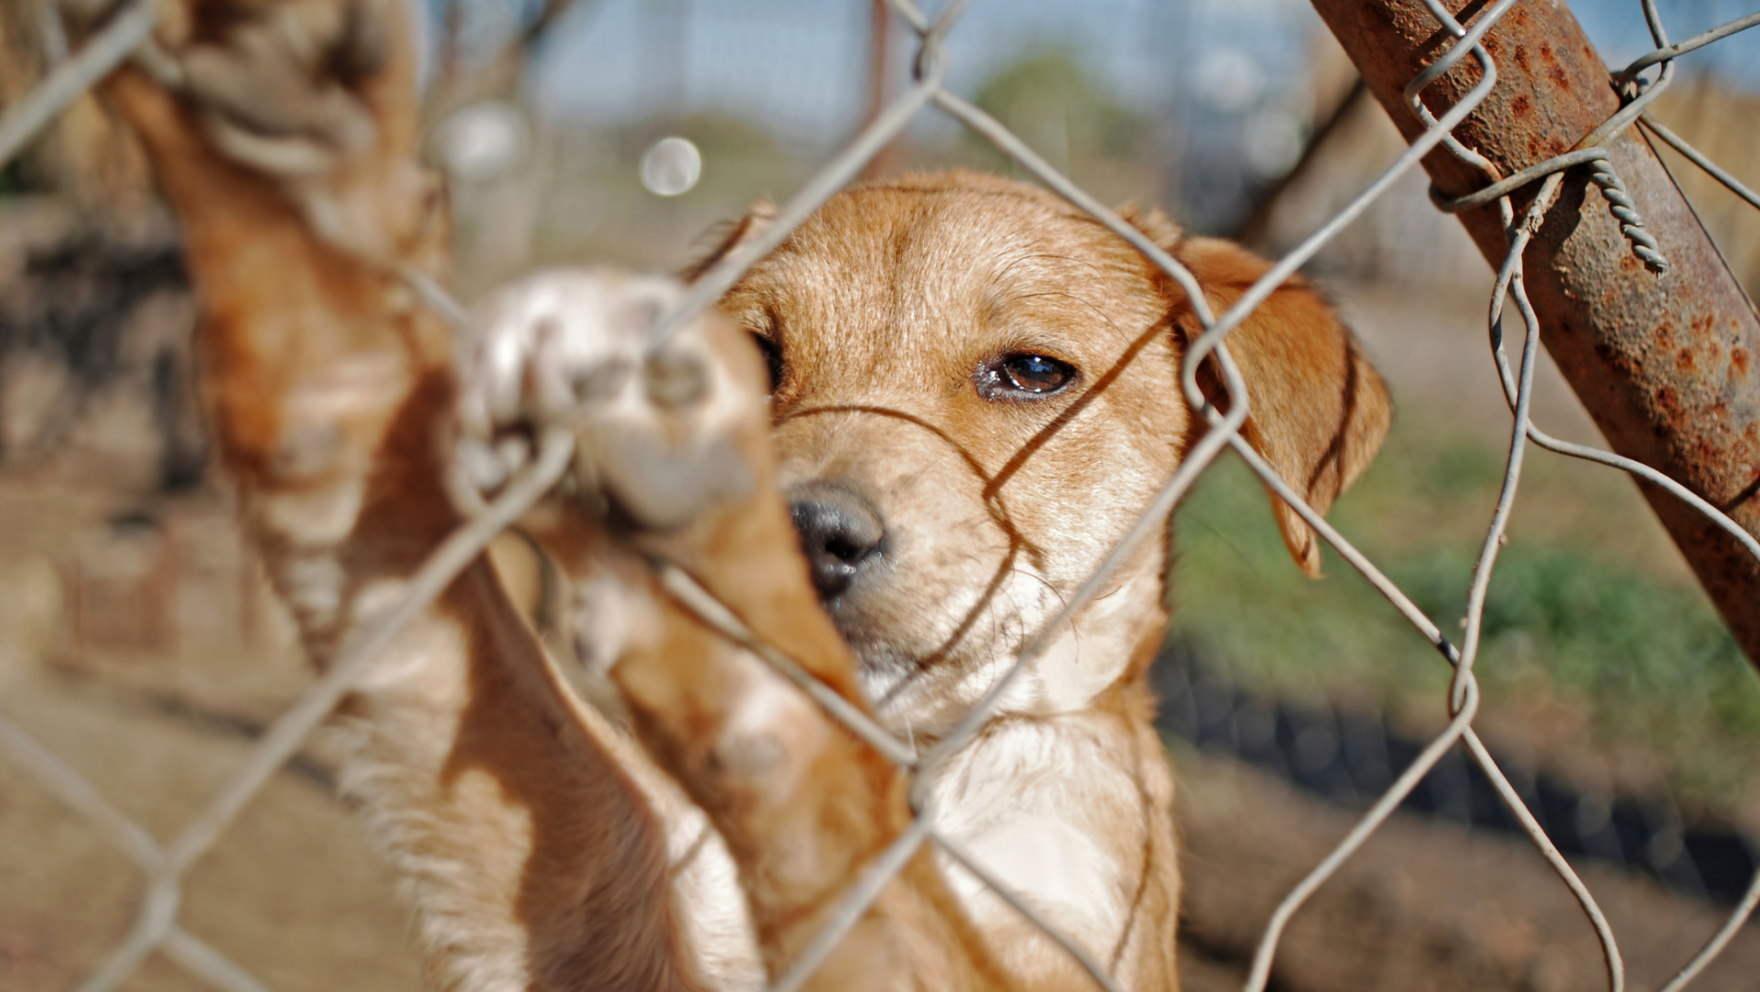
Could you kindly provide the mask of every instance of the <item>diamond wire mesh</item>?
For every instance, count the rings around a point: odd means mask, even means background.
[[[857,879],[827,924],[770,989],[787,992],[800,988],[914,853],[927,842],[980,881],[1066,950],[1103,990],[1121,987],[1097,960],[950,838],[936,831],[927,789],[939,764],[978,734],[1002,696],[1139,543],[1147,537],[1225,447],[1231,449],[1436,648],[1453,669],[1449,700],[1451,719],[1330,853],[1286,896],[1263,931],[1246,988],[1264,990],[1281,935],[1294,913],[1357,850],[1447,752],[1460,743],[1577,900],[1599,938],[1611,991],[1623,992],[1625,972],[1615,938],[1594,898],[1551,842],[1471,728],[1480,700],[1474,675],[1485,596],[1516,494],[1528,443],[1628,472],[1687,502],[1759,558],[1760,543],[1717,509],[1653,469],[1609,452],[1561,441],[1541,431],[1529,417],[1540,324],[1524,290],[1522,253],[1564,185],[1564,169],[1586,163],[1637,256],[1656,272],[1668,266],[1609,164],[1602,145],[1637,121],[1756,208],[1760,198],[1644,112],[1674,77],[1673,58],[1760,23],[1756,13],[1671,45],[1653,0],[1639,0],[1657,48],[1615,75],[1627,100],[1597,132],[1596,146],[1554,157],[1507,179],[1450,135],[1497,83],[1497,66],[1480,40],[1518,0],[1498,0],[1466,29],[1436,0],[1422,2],[1454,42],[1406,87],[1404,98],[1426,127],[1401,156],[1342,210],[1286,255],[1226,313],[1213,314],[1190,272],[1055,169],[987,113],[944,88],[948,64],[943,43],[970,0],[952,0],[933,20],[910,0],[888,0],[892,10],[918,37],[913,83],[786,203],[763,235],[708,270],[655,330],[649,347],[657,349],[695,314],[710,305],[931,105],[983,137],[1044,183],[1132,244],[1184,289],[1204,330],[1183,360],[1180,379],[1187,399],[1212,425],[1125,536],[1050,622],[1025,641],[1014,663],[946,738],[922,755],[757,637],[680,568],[657,564],[663,589],[707,624],[755,653],[913,778],[911,824]],[[1470,584],[1464,642],[1457,649],[1391,580],[1300,497],[1240,435],[1251,401],[1225,339],[1264,300],[1436,145],[1484,172],[1492,184],[1469,197],[1436,203],[1445,212],[1496,202],[1510,242],[1493,289],[1489,320],[1494,364],[1514,415],[1502,487]],[[370,658],[503,529],[550,490],[573,455],[566,432],[549,430],[532,460],[502,493],[432,552],[397,606],[347,646],[331,670],[278,719],[203,812],[163,847],[68,766],[13,723],[0,717],[0,750],[86,819],[139,866],[149,879],[146,897],[133,928],[80,991],[105,992],[123,983],[154,949],[227,992],[260,992],[263,983],[177,925],[181,878],[345,694]],[[12,158],[60,109],[130,58],[162,82],[174,82],[168,58],[150,40],[158,9],[148,0],[134,0],[0,120],[0,164]],[[1722,927],[1661,991],[1677,992],[1701,972],[1760,903],[1760,874]],[[1479,84],[1438,119],[1418,97],[1424,89],[1469,56],[1483,68]],[[1231,401],[1226,415],[1204,401],[1196,370],[1213,353]],[[407,273],[419,296],[456,327],[463,312],[437,285]],[[1520,365],[1511,370],[1500,319],[1512,299],[1524,327]],[[1543,185],[1520,219],[1507,197],[1538,180]],[[1657,64],[1663,68],[1648,84],[1639,74]]]

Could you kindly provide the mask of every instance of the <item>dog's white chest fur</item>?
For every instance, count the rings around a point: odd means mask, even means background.
[[[1115,731],[1102,722],[1080,716],[1005,721],[950,759],[936,781],[932,806],[937,829],[1031,906],[1098,957],[1105,958],[1122,939],[1128,922],[1128,902],[1140,867],[1096,839],[1107,835],[1089,821],[1101,798],[1138,788],[1105,752],[1116,752]],[[705,972],[722,989],[758,988],[762,983],[736,872],[724,846],[711,833],[704,843],[702,816],[693,810],[669,823],[670,844],[681,868],[673,881],[682,906],[691,907],[689,927]],[[1020,919],[1019,913],[974,876],[943,855],[942,867],[975,924],[993,933]],[[1041,937],[996,949],[1017,975],[1032,975],[1037,959],[1060,961],[1066,953]],[[1130,834],[1118,847],[1141,850],[1140,832],[1110,825],[1111,834]]]

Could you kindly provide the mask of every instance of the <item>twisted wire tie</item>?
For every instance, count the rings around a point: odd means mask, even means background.
[[[1611,213],[1620,221],[1621,231],[1631,244],[1633,252],[1653,273],[1662,274],[1668,270],[1669,263],[1660,251],[1657,240],[1645,227],[1625,186],[1607,158],[1598,158],[1588,163],[1591,179],[1599,188],[1609,204]]]

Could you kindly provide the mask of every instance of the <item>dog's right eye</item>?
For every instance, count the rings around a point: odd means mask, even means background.
[[[987,399],[1033,399],[1062,391],[1079,377],[1078,369],[1066,362],[1040,354],[1030,353],[1016,353],[997,357],[984,363],[979,370],[977,381],[980,394]]]
[[[785,370],[781,345],[770,337],[754,333],[753,337],[765,360],[769,376],[769,393],[774,394],[781,386]]]

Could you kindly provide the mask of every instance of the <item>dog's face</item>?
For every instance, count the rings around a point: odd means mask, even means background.
[[[1184,455],[1195,416],[1180,397],[1178,367],[1189,322],[1182,296],[1139,253],[1084,213],[1034,188],[989,178],[954,173],[850,190],[834,198],[726,296],[723,307],[757,337],[772,360],[774,435],[802,543],[824,604],[861,659],[872,696],[890,720],[923,735],[941,733],[993,684],[1024,641],[1045,625],[1127,531]],[[1043,714],[1081,709],[1160,639],[1165,548],[1147,540],[1003,702],[1005,711]],[[731,241],[763,221],[755,215]]]

